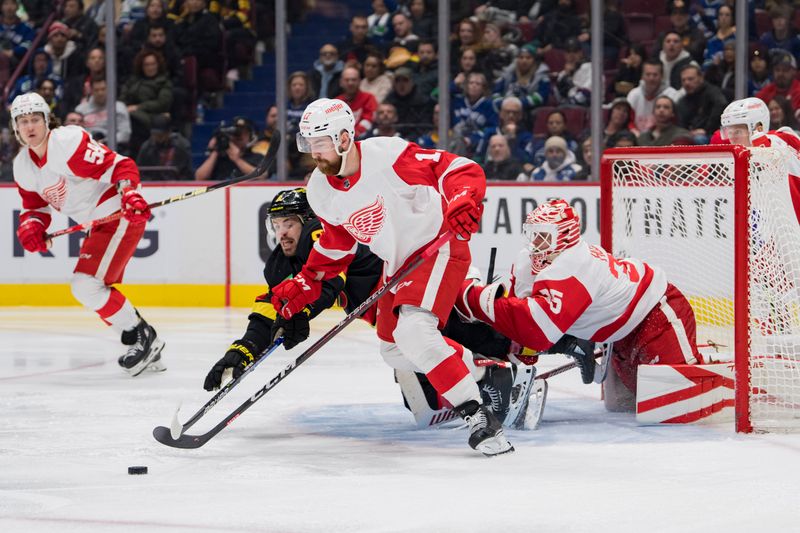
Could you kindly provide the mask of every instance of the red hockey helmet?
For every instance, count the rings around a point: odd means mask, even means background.
[[[542,270],[548,261],[552,261],[556,255],[578,244],[580,240],[580,219],[574,209],[564,199],[555,199],[539,205],[536,209],[529,213],[523,226],[523,233],[531,256],[534,274]]]

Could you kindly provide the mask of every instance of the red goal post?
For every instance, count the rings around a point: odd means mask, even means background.
[[[800,430],[800,231],[789,193],[785,155],[772,148],[748,148],[726,145],[616,148],[604,151],[601,164],[601,244],[616,255],[637,257],[666,269],[668,279],[685,294],[693,306],[698,324],[698,344],[716,346],[714,358],[735,360],[737,432]]]

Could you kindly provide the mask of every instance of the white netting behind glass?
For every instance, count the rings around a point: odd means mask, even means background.
[[[719,359],[732,359],[734,348],[734,216],[734,157],[729,153],[678,152],[663,154],[631,153],[631,157],[614,160],[612,168],[613,184],[612,230],[613,254],[620,256],[633,256],[662,267],[671,282],[685,294],[693,306],[698,324],[697,341],[704,353],[714,352]],[[782,429],[800,422],[800,323],[798,317],[798,290],[800,275],[800,229],[794,217],[784,165],[780,156],[773,149],[753,149],[750,167],[751,200],[750,227],[750,285],[751,365],[752,373],[751,416],[754,429]]]

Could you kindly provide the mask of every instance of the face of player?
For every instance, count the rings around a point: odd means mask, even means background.
[[[39,146],[44,140],[47,134],[47,131],[43,115],[39,112],[20,116],[16,120],[17,128],[20,138],[29,146]]]
[[[337,174],[341,168],[342,160],[342,156],[338,155],[332,138],[327,136],[316,137],[308,138],[309,150],[319,170],[325,174],[332,176]],[[350,142],[346,132],[343,132],[340,136],[342,143],[342,149],[346,149],[345,144]]]
[[[291,216],[289,217],[271,218],[270,222],[275,233],[276,239],[280,246],[283,252],[288,258],[296,255],[298,243],[302,229],[302,224],[300,220],[297,216]]]
[[[733,145],[749,146],[751,145],[750,134],[746,125],[734,125],[725,127],[724,136],[728,138]]]

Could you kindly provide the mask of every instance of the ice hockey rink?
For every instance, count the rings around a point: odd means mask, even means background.
[[[731,425],[640,427],[629,414],[608,414],[599,400],[599,385],[583,385],[576,370],[552,378],[543,422],[537,431],[509,431],[516,453],[489,459],[467,447],[467,429],[418,430],[404,407],[390,369],[381,361],[373,332],[360,322],[352,324],[204,447],[196,450],[169,449],[151,437],[153,427],[167,424],[180,401],[184,421],[211,397],[201,386],[207,370],[244,331],[248,309],[143,308],[143,313],[165,341],[166,372],[130,378],[116,366],[121,347],[114,335],[83,308],[0,308],[0,532],[77,531],[450,532],[623,532],[800,531],[800,435],[735,435]],[[301,346],[290,352],[278,349],[189,432],[204,432],[298,356]],[[313,341],[345,315],[329,310],[311,325]],[[539,372],[564,363],[564,357],[540,359]],[[128,466],[147,465],[148,475],[127,475]]]

